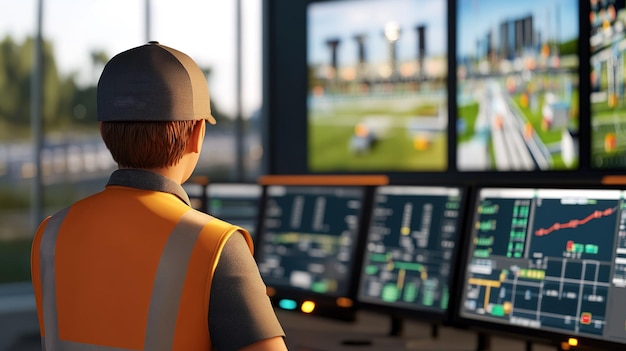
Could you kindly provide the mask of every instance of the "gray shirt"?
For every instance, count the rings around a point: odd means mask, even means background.
[[[260,276],[256,263],[251,255],[245,239],[241,235],[233,234],[225,246],[215,272],[211,290],[209,312],[209,327],[212,343],[218,351],[235,350],[261,340],[277,336],[284,336],[284,333],[278,321],[270,301],[266,293],[266,288]]]

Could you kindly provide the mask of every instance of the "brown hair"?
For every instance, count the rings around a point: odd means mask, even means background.
[[[148,169],[169,167],[178,163],[182,157],[189,141],[195,125],[198,121],[194,120],[187,121],[166,121],[144,122],[102,122],[101,129],[101,135],[104,142],[119,167]]]

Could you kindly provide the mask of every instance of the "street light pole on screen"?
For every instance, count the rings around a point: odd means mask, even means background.
[[[43,5],[43,0],[38,0],[36,11],[36,34],[33,49],[33,73],[31,79],[31,128],[33,139],[33,165],[34,170],[32,186],[33,186],[31,200],[31,217],[33,233],[42,219],[42,196],[43,188],[42,183],[41,156],[41,151],[43,142],[42,121],[42,31]]]
[[[145,41],[146,43],[153,39],[151,37],[151,13],[150,0],[145,0]]]

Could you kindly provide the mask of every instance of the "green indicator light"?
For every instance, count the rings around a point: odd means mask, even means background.
[[[399,290],[395,285],[391,284],[386,284],[383,288],[381,296],[382,300],[388,302],[394,302],[398,300],[400,294]]]
[[[481,206],[481,208],[480,213],[483,214],[488,215],[492,215],[498,213],[498,205],[493,205],[491,206]]]
[[[397,262],[395,264],[394,262],[394,267],[398,269],[412,270],[417,271],[423,271],[425,267],[421,264],[417,263]]]
[[[493,245],[494,239],[493,237],[482,237],[477,239],[477,246],[489,246]]]
[[[477,224],[477,229],[481,230],[479,231],[495,230],[496,228],[496,221],[494,220],[489,220],[491,221],[479,222]]]
[[[316,282],[311,285],[311,291],[318,293],[324,293],[328,291],[328,287],[326,283],[326,282],[321,281],[323,282]]]
[[[440,307],[445,310],[447,308],[449,301],[449,293],[448,288],[449,287],[445,286],[442,292],[441,306]]]
[[[375,262],[386,262],[387,260],[387,256],[384,254],[371,254],[370,257],[370,261]]]
[[[474,257],[482,258],[486,258],[490,256],[490,254],[489,250],[485,249],[481,250],[475,250],[474,253]]]
[[[374,265],[368,265],[365,269],[366,274],[369,275],[376,275],[378,272],[378,267]]]
[[[311,291],[322,294],[328,291],[328,284],[324,281],[320,281],[322,282],[318,282],[311,284]]]
[[[417,296],[417,287],[413,284],[409,284],[405,286],[405,288],[403,300],[406,302],[414,302]]]
[[[457,209],[459,208],[459,204],[456,202],[447,202],[445,206],[447,210],[448,209]]]
[[[436,289],[436,282],[431,280],[428,280],[424,282],[424,290],[422,300],[423,305],[426,306],[433,306],[434,304]]]
[[[493,316],[502,317],[505,315],[504,309],[503,305],[493,305],[492,308],[491,313]]]

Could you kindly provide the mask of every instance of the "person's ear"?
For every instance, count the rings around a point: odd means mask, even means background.
[[[206,124],[204,120],[198,120],[195,124],[192,133],[191,138],[189,141],[188,146],[190,149],[189,151],[193,153],[200,153],[203,143],[205,132]]]

